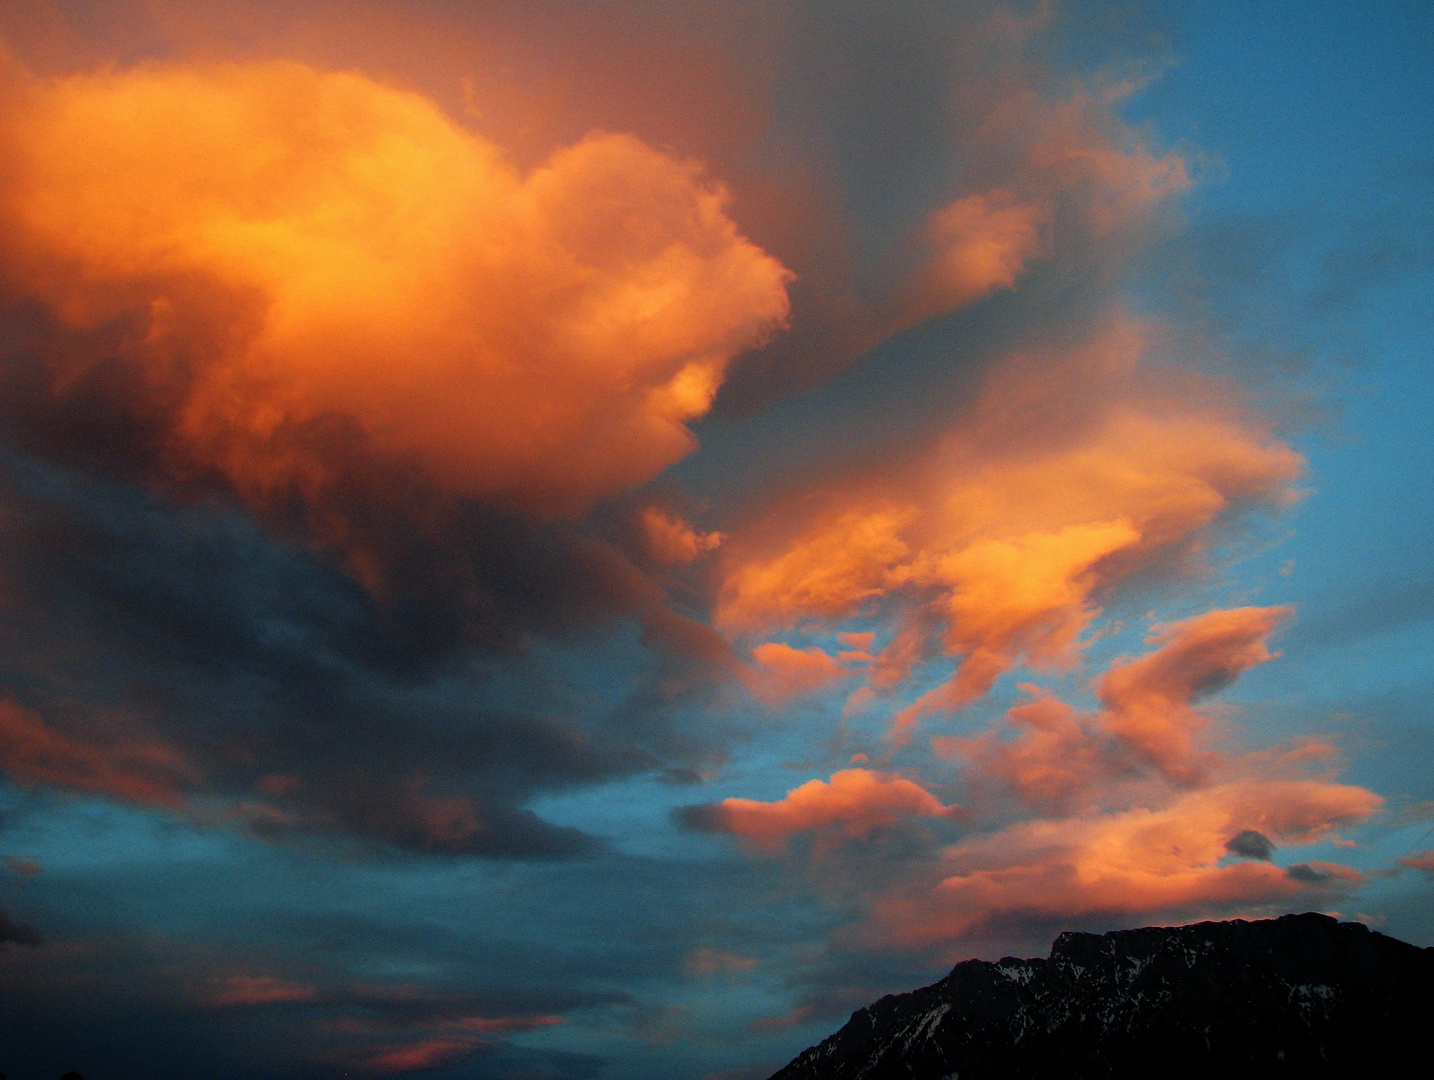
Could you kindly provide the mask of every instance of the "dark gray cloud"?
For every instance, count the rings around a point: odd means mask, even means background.
[[[1255,830],[1243,830],[1228,841],[1225,848],[1229,854],[1243,858],[1265,861],[1272,861],[1276,845],[1263,834]]]
[[[28,924],[12,920],[4,911],[0,909],[0,946],[7,944],[14,944],[34,946],[41,944],[42,938],[36,929]]]
[[[391,522],[393,592],[378,602],[321,552],[283,540],[222,500],[176,503],[121,479],[100,479],[11,452],[0,462],[6,590],[0,605],[4,699],[64,743],[44,760],[5,759],[13,776],[114,794],[126,795],[120,747],[153,744],[172,752],[161,771],[175,803],[217,796],[241,819],[265,834],[347,832],[401,848],[508,856],[576,854],[592,846],[580,833],[545,824],[520,805],[533,794],[648,769],[692,767],[711,747],[674,729],[668,718],[683,693],[701,692],[703,660],[681,635],[686,625],[628,559],[601,537],[457,506],[443,536]],[[569,677],[542,641],[578,640],[627,623],[647,637],[611,660],[634,689],[616,696]],[[461,571],[474,589],[452,582]]]

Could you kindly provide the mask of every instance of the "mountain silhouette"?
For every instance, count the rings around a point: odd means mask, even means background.
[[[1434,949],[1424,949],[1325,915],[1309,913],[1268,920],[1215,922],[1097,933],[1062,933],[1047,958],[962,962],[939,982],[914,992],[886,997],[859,1011],[836,1034],[799,1055],[770,1080],[1044,1080],[1292,1077],[1411,1075],[1409,1062],[1428,1060],[1426,1026],[1434,1012]]]

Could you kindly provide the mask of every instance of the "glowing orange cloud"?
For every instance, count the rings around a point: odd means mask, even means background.
[[[980,774],[1004,780],[1023,800],[1038,805],[1059,805],[1108,779],[1133,772],[1139,763],[1152,766],[1167,779],[1186,784],[1199,780],[1212,758],[1195,741],[1209,721],[1196,702],[1246,670],[1274,658],[1265,640],[1293,610],[1287,607],[1223,609],[1154,630],[1148,640],[1159,647],[1145,656],[1113,665],[1095,686],[1105,708],[1089,717],[1029,686],[1036,698],[1007,711],[1007,727],[1019,733],[1012,739],[995,730],[972,738],[938,737],[932,743],[939,756],[966,758]]]
[[[1192,704],[1202,695],[1223,686],[1243,671],[1274,658],[1265,639],[1293,610],[1287,607],[1246,607],[1213,612],[1156,630],[1148,640],[1161,646],[1152,654],[1114,667],[1098,682],[1097,691],[1106,708],[1101,721],[1105,728],[1170,777],[1187,781],[1198,772],[1199,764],[1193,739],[1208,721]]]
[[[1001,917],[1065,919],[1091,915],[1137,917],[1160,911],[1200,911],[1224,905],[1257,904],[1281,900],[1311,887],[1358,883],[1360,875],[1345,867],[1326,865],[1293,874],[1264,861],[1243,861],[1222,865],[1230,838],[1250,829],[1283,843],[1308,843],[1369,817],[1383,804],[1378,796],[1362,788],[1314,780],[1272,781],[1250,778],[1186,794],[1162,809],[1139,808],[1067,819],[1026,821],[958,844],[945,852],[950,874],[929,894],[888,899],[877,905],[875,921],[891,939],[907,945],[926,944],[957,936]]]
[[[943,805],[935,796],[911,780],[864,769],[845,769],[832,774],[830,781],[813,780],[789,791],[782,800],[767,802],[730,797],[710,808],[704,824],[714,830],[735,833],[767,851],[779,850],[792,835],[806,831],[860,839],[909,817],[945,817],[962,813],[958,807]]]
[[[1069,665],[1080,649],[1080,636],[1100,610],[1092,598],[1152,565],[1197,555],[1212,526],[1244,507],[1289,503],[1303,464],[1300,456],[1207,392],[1202,403],[1153,398],[1135,385],[1147,332],[1127,321],[1074,354],[1016,358],[991,381],[974,416],[926,458],[908,462],[885,475],[881,496],[862,483],[828,492],[824,510],[773,552],[739,535],[733,541],[718,607],[718,624],[730,633],[753,635],[805,623],[828,625],[888,602],[907,614],[885,655],[873,666],[873,685],[896,686],[923,655],[928,627],[936,626],[944,652],[962,658],[953,678],[897,715],[893,734],[903,742],[923,714],[961,707],[984,694],[999,675],[1015,664]]]
[[[13,703],[0,700],[0,772],[21,784],[39,783],[98,794],[146,804],[175,808],[184,804],[183,789],[196,780],[190,765],[172,747],[153,741],[119,740],[102,746],[76,739],[47,725],[37,713]]]
[[[1013,789],[1024,801],[1039,806],[1060,806],[1118,768],[1099,730],[1075,708],[1033,688],[1035,697],[1006,711],[1006,729],[1016,731],[1016,738],[1003,738],[1001,732],[994,731],[970,738],[938,737],[931,742],[938,756],[965,759],[978,777],[999,779]]]
[[[268,448],[282,426],[335,414],[355,418],[380,448],[415,457],[454,490],[545,511],[568,511],[648,478],[696,445],[686,423],[706,412],[731,359],[779,329],[787,317],[787,270],[741,235],[727,213],[728,195],[692,162],[672,158],[627,135],[596,132],[524,175],[492,143],[458,126],[429,101],[353,73],[323,73],[297,63],[150,66],[49,80],[11,79],[0,105],[0,249],[8,290],[44,303],[74,328],[91,328],[122,317],[139,321],[132,348],[157,385],[187,385],[182,436],[198,452],[255,493],[305,467]]]

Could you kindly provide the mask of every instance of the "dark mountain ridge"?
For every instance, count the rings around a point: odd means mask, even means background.
[[[1057,1078],[1244,1077],[1408,1074],[1411,1061],[1430,1060],[1426,1033],[1434,1013],[1434,949],[1424,949],[1325,915],[1309,913],[1259,921],[1208,922],[1178,927],[1150,927],[1102,934],[1062,933],[1047,958],[963,961],[936,984],[905,994],[888,996],[853,1014],[846,1026],[775,1073],[771,1080],[1049,1080]]]

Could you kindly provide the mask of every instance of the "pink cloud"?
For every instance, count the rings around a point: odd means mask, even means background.
[[[783,643],[769,642],[753,648],[753,658],[756,664],[748,678],[748,686],[755,697],[769,705],[782,705],[797,697],[811,694],[841,681],[850,674],[849,670],[819,647],[798,649]]]
[[[811,832],[828,841],[866,837],[905,818],[958,816],[962,813],[959,807],[944,805],[926,789],[906,778],[855,767],[834,773],[828,781],[814,779],[789,791],[780,801],[768,802],[732,797],[705,809],[703,825],[714,830],[733,833],[768,851],[779,851],[794,834]]]

